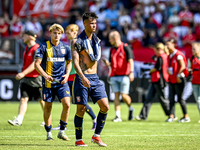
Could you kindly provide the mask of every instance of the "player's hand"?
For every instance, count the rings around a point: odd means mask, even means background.
[[[182,82],[180,78],[178,76],[177,78],[177,83],[181,83]]]
[[[134,73],[132,71],[129,75],[130,82],[134,81]]]
[[[53,81],[53,77],[52,77],[48,75],[44,77],[46,81],[51,83]]]
[[[61,84],[65,84],[67,82],[68,78],[68,76],[66,75],[61,76],[64,78],[61,82]]]
[[[21,72],[22,73],[18,73],[15,78],[17,79],[15,80],[19,80],[22,79],[25,75],[25,74]]]
[[[82,83],[85,87],[89,88],[90,86],[90,81],[84,76],[82,79]]]

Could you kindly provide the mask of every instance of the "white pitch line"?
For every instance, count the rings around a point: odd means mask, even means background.
[[[123,136],[126,137],[137,137],[135,136],[142,137],[153,137],[157,136],[161,137],[170,136],[185,136],[183,137],[192,136],[199,136],[199,134],[177,134],[179,135],[172,134],[168,134],[162,135],[164,134],[161,135],[156,134],[152,135],[101,135],[104,137],[110,136],[111,137]],[[19,138],[32,137],[47,137],[45,136],[1,136],[0,139],[1,137],[8,138],[15,137]],[[75,135],[68,135],[68,137],[75,137]]]

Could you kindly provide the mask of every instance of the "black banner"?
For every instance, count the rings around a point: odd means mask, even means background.
[[[17,81],[14,76],[9,76],[11,77],[0,77],[0,101],[18,101],[20,98],[20,94],[19,83],[18,79]],[[145,95],[146,95],[148,91],[148,87],[150,83],[148,78],[137,78],[131,83],[130,90],[130,94],[132,101],[133,102],[137,103],[139,102],[143,102],[145,99]],[[109,84],[106,77],[101,78],[100,79],[105,85],[106,91],[110,102],[114,100],[114,92],[113,94]],[[188,93],[188,96],[186,95],[187,102],[195,102],[193,95],[193,94]],[[190,89],[191,87],[188,87],[187,91],[191,91],[192,89]],[[158,102],[157,98],[155,96],[155,102]],[[188,90],[189,88],[190,90]],[[187,93],[186,91],[185,93]]]

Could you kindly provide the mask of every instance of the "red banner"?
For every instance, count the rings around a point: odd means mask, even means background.
[[[33,0],[29,0],[28,7],[27,7],[26,0],[14,0],[14,13],[21,17],[24,17],[28,15],[34,16],[38,16],[44,13],[45,17],[49,17],[50,14],[52,10],[52,13],[53,17],[58,16],[67,17],[68,15],[68,11],[70,10],[71,6],[72,5],[74,0],[52,0],[53,1],[53,5],[50,6],[51,0]],[[28,13],[27,15],[27,10],[28,8]]]

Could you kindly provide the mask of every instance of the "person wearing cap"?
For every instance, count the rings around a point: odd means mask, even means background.
[[[165,115],[169,116],[169,101],[165,93],[165,88],[167,87],[169,80],[169,76],[167,72],[168,66],[168,51],[164,45],[163,43],[157,43],[155,48],[154,51],[157,57],[156,58],[156,63],[153,69],[150,70],[151,78],[151,83],[149,87],[148,94],[147,92],[146,98],[143,104],[143,106],[139,115],[139,116],[134,117],[139,121],[142,120],[147,120],[150,109],[153,101],[156,95],[164,111]]]
[[[18,73],[15,78],[17,79],[15,80],[20,80],[20,89],[21,95],[18,113],[18,116],[13,120],[8,120],[8,123],[14,126],[18,126],[22,125],[23,119],[25,115],[27,108],[27,102],[33,98],[39,101],[42,107],[42,111],[44,107],[44,103],[42,100],[42,76],[35,70],[34,65],[34,58],[38,48],[39,48],[39,44],[35,43],[37,35],[32,31],[26,31],[23,36],[23,40],[26,45],[27,45],[24,52],[23,57],[23,65],[22,72]]]
[[[47,133],[47,140],[53,140],[51,130],[52,126],[51,121],[52,121],[51,112],[52,108],[52,104],[55,98],[56,95],[62,104],[62,111],[60,119],[60,130],[57,136],[60,139],[66,140],[66,141],[70,140],[65,133],[66,128],[69,115],[70,107],[70,90],[67,81],[72,67],[71,58],[71,51],[69,46],[65,44],[61,41],[60,40],[61,37],[64,32],[64,30],[62,26],[58,24],[53,24],[49,29],[51,38],[50,41],[48,41],[40,46],[35,57],[35,67],[38,72],[43,76],[43,101],[45,101],[44,113],[45,129]],[[66,66],[65,64],[66,61]]]

